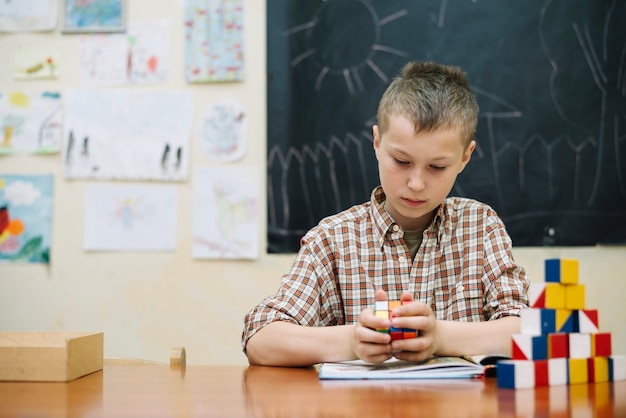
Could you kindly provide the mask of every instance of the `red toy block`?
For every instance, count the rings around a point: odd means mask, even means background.
[[[605,332],[599,333],[591,334],[591,345],[592,357],[608,357],[612,355],[611,333]]]
[[[538,360],[534,361],[535,387],[549,386],[549,374],[548,359],[544,360]]]
[[[548,358],[569,358],[569,337],[567,333],[552,333],[548,335]]]
[[[598,310],[594,309],[584,310],[585,309],[576,311],[578,318],[578,332],[585,333],[597,333],[599,330],[599,323]]]

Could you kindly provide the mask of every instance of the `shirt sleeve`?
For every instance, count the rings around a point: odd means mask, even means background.
[[[492,320],[507,316],[519,316],[520,310],[528,307],[528,294],[529,281],[526,271],[515,262],[511,251],[512,243],[503,223],[499,217],[491,211],[486,222],[486,231],[484,243],[485,256],[484,261],[484,267],[485,275],[483,279],[485,291],[485,303],[484,307],[485,317]]]
[[[245,353],[247,341],[257,332],[269,323],[277,321],[284,321],[305,326],[319,326],[336,325],[343,322],[343,310],[335,278],[333,272],[332,249],[331,241],[312,229],[302,240],[301,247],[289,272],[282,277],[281,284],[278,290],[275,294],[264,299],[245,316],[242,337],[242,346]]]

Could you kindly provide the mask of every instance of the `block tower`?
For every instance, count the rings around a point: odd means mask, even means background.
[[[520,312],[521,332],[512,336],[512,359],[497,362],[497,387],[515,389],[594,382],[626,380],[626,355],[612,355],[611,340],[611,333],[600,331],[598,310],[585,308],[585,286],[579,283],[579,264],[577,259],[546,259],[545,264],[545,282],[534,282],[529,285],[529,308]]]

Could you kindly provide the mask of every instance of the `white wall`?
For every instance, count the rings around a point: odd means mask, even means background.
[[[14,156],[0,158],[0,173],[53,173],[55,177],[54,226],[50,265],[0,265],[0,331],[102,331],[105,335],[105,355],[132,357],[168,362],[170,347],[186,346],[189,364],[246,364],[240,345],[243,315],[259,300],[276,289],[282,275],[290,266],[294,255],[263,255],[256,261],[196,261],[191,259],[191,181],[178,183],[178,231],[177,250],[172,253],[131,252],[86,253],[82,248],[85,181],[67,181],[61,176],[59,155],[47,156]],[[169,19],[171,24],[171,60],[170,76],[167,84],[127,88],[182,89],[194,91],[196,110],[221,98],[236,98],[248,111],[249,151],[239,165],[259,166],[259,185],[265,197],[266,106],[265,101],[265,0],[245,0],[245,34],[246,80],[241,83],[187,85],[183,77],[182,0],[129,0],[129,17],[130,21]],[[543,280],[543,259],[553,257],[570,257],[580,259],[581,281],[587,285],[587,306],[600,309],[601,328],[612,333],[614,352],[626,353],[626,325],[623,302],[626,291],[626,252],[624,247],[587,247],[583,248],[515,248],[515,255],[537,281]],[[0,90],[27,89],[44,89],[61,91],[78,85],[79,36],[51,32],[40,34],[0,34]],[[61,76],[56,80],[14,81],[10,64],[14,49],[30,42],[57,48],[60,55]],[[197,152],[192,159],[192,168],[212,165]],[[261,206],[261,249],[265,248],[265,207]]]

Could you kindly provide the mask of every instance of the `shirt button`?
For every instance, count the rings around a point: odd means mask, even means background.
[[[462,292],[464,291],[464,287],[463,285],[459,285],[457,288],[457,292]]]
[[[398,260],[400,263],[404,263],[406,261],[406,257],[402,256],[401,255],[398,259]]]
[[[395,232],[397,232],[399,229],[398,225],[393,224],[395,225],[392,226],[392,230]]]

